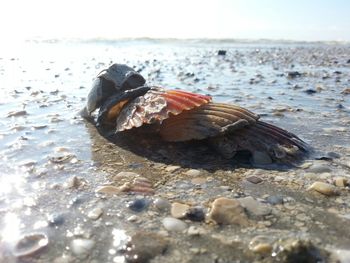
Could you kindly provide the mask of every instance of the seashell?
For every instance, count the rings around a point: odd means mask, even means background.
[[[13,251],[13,255],[17,257],[23,257],[32,255],[36,253],[48,245],[49,241],[48,237],[46,234],[42,233],[29,233],[31,234],[26,234],[21,237],[16,244]]]

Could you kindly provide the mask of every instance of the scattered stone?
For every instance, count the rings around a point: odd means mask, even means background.
[[[192,177],[198,177],[201,173],[199,170],[195,169],[192,169],[188,170],[186,173],[185,171],[185,175]]]
[[[19,111],[14,111],[8,112],[7,117],[16,117],[23,116],[27,115],[27,112],[25,110],[21,110]]]
[[[333,196],[338,194],[337,189],[332,185],[327,183],[321,182],[315,182],[306,190],[313,190],[325,195],[329,196]]]
[[[198,207],[190,207],[186,212],[186,218],[192,221],[201,222],[199,221],[204,221],[205,217],[205,214],[203,209],[204,208],[196,206]]]
[[[256,253],[263,254],[269,254],[271,253],[273,248],[271,244],[270,243],[271,241],[269,237],[263,236],[259,235],[261,236],[257,236],[252,239],[249,244],[249,249]]]
[[[156,198],[158,199],[155,199],[153,203],[156,208],[161,211],[167,211],[169,210],[171,206],[169,201],[165,199],[161,198]]]
[[[162,254],[166,251],[169,242],[162,236],[155,233],[146,232],[140,231],[133,235],[127,245],[125,251],[126,251],[125,256],[126,261],[134,263],[147,262],[156,256]]]
[[[254,151],[252,158],[253,159],[253,163],[259,165],[264,165],[273,163],[271,157],[267,154],[269,153],[258,151]]]
[[[313,95],[313,94],[317,93],[317,91],[313,89],[307,89],[303,91],[305,92],[305,93],[309,95]]]
[[[341,93],[341,94],[346,95],[350,95],[350,88],[348,88],[344,89]]]
[[[95,246],[95,242],[94,241],[89,239],[85,239],[79,238],[80,239],[76,239],[72,240],[71,245],[72,246],[70,246],[73,253],[75,255],[80,258],[86,258],[89,254],[94,246]]]
[[[149,205],[150,201],[148,199],[142,198],[131,201],[127,204],[127,207],[131,210],[135,212],[141,212],[146,209]]]
[[[248,226],[249,222],[244,210],[239,201],[232,199],[222,197],[217,199],[212,203],[211,209],[208,215],[208,219],[215,221],[218,224],[237,224],[243,226]]]
[[[301,77],[302,75],[300,72],[296,71],[289,71],[291,72],[287,72],[287,77],[292,79],[297,77]]]
[[[324,164],[314,163],[312,166],[307,169],[308,172],[319,173],[331,172],[333,170],[330,167]]]
[[[226,50],[218,50],[218,53],[216,53],[220,56],[225,56],[227,52]]]
[[[347,178],[343,177],[337,177],[335,178],[334,179],[334,184],[339,187],[346,187],[348,185],[348,181]]]
[[[185,217],[188,210],[190,208],[189,205],[176,202],[171,205],[171,213],[172,217],[180,219]]]
[[[257,184],[263,181],[261,178],[253,175],[254,176],[247,177],[246,180],[254,184]]]
[[[101,208],[97,207],[98,208],[95,208],[88,213],[87,217],[93,220],[97,220],[102,215],[103,211]]]
[[[31,234],[26,234],[19,238],[13,249],[13,255],[16,257],[23,257],[30,256],[38,252],[47,246],[49,242],[49,240],[47,235],[43,233],[29,233]]]
[[[178,219],[170,217],[167,217],[162,220],[162,222],[164,227],[169,231],[175,231],[177,232],[185,230],[187,228],[187,224],[184,222]]]
[[[268,215],[271,213],[272,209],[267,205],[259,202],[252,197],[251,196],[247,196],[249,197],[246,197],[238,199],[238,200],[242,206],[246,208],[248,212],[256,216],[263,216]]]
[[[278,195],[274,196],[270,196],[266,198],[266,200],[269,204],[274,205],[283,204],[284,200],[283,202],[283,197],[281,196],[277,196]]]

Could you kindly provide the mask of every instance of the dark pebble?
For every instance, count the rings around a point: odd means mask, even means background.
[[[63,215],[61,214],[52,214],[48,215],[47,219],[49,226],[54,227],[59,226],[63,224],[65,220]]]
[[[186,218],[192,221],[204,221],[205,217],[205,215],[204,211],[202,207],[192,207],[188,209],[186,213]]]
[[[342,104],[338,104],[337,107],[337,109],[344,109],[345,108]]]
[[[304,91],[306,94],[311,95],[317,93],[317,91],[313,89],[308,89]]]
[[[72,198],[69,202],[69,207],[76,206],[80,205],[81,204],[85,201],[85,198],[79,196],[77,197]]]
[[[346,63],[350,63],[350,59],[346,61],[348,62]]]
[[[267,197],[266,201],[270,204],[272,205],[283,204],[283,197],[281,196],[275,195],[277,196],[271,196]]]
[[[254,176],[249,176],[251,177],[247,177],[246,180],[254,184],[257,184],[263,181],[260,177]]]
[[[301,76],[302,74],[300,72],[296,71],[291,71],[287,73],[287,77],[290,78],[302,77]]]
[[[225,54],[226,56],[226,52],[228,51],[224,50],[219,50],[217,54],[220,55],[224,56]]]
[[[143,198],[141,199],[137,199],[133,201],[128,202],[127,207],[131,210],[135,212],[140,212],[147,208],[149,204],[149,200]]]

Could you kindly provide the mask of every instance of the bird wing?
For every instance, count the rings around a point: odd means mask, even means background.
[[[211,100],[210,96],[203,95],[177,90],[166,90],[159,88],[153,88],[142,96],[140,96],[130,102],[127,103],[120,112],[116,120],[116,132],[118,132],[131,129],[135,127],[139,127],[144,124],[161,123],[170,117],[178,115],[182,113],[209,103]]]
[[[165,141],[185,141],[194,139],[198,140],[216,136],[235,131],[247,126],[256,124],[259,116],[239,106],[227,104],[209,102],[209,103],[200,106],[173,116],[164,120],[160,127],[160,134]]]

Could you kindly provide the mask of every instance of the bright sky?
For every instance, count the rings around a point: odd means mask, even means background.
[[[209,38],[270,39],[305,40],[331,40],[350,41],[350,1],[345,0],[185,0],[25,0],[1,0],[0,5],[0,40],[10,40],[31,39],[35,37],[48,38],[93,38],[97,37],[110,38],[136,37],[177,38]]]

